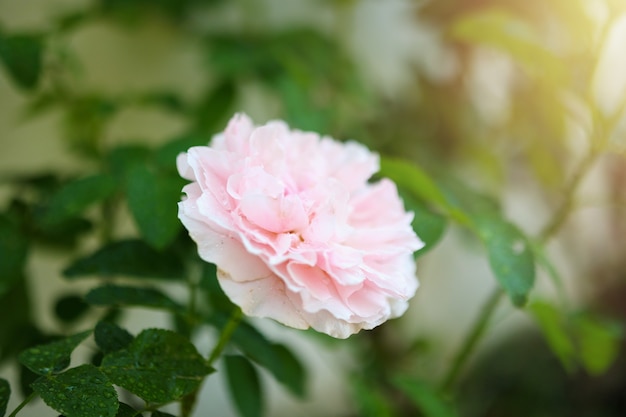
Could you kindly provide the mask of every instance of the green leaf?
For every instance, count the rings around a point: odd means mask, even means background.
[[[199,146],[207,146],[210,141],[210,137],[197,134],[192,134],[190,135],[184,136],[168,142],[156,150],[154,160],[156,165],[161,168],[176,172],[176,160],[179,154],[188,151],[190,147]]]
[[[27,286],[26,279],[22,279],[7,292],[0,296],[0,334],[0,365],[7,359],[12,360],[23,350],[37,343],[41,343],[41,333],[33,326],[33,308],[31,300],[32,295]]]
[[[61,33],[67,33],[78,28],[92,17],[89,11],[80,11],[76,12],[71,12],[67,14],[60,16],[56,19],[56,24],[57,30]]]
[[[20,393],[25,397],[29,395],[33,392],[32,385],[40,376],[29,369],[24,365],[20,364],[19,369],[18,381]]]
[[[399,190],[406,209],[414,213],[414,217],[412,222],[412,226],[416,234],[424,243],[424,247],[415,252],[416,257],[425,253],[437,244],[442,237],[446,229],[447,221],[445,217],[435,213],[428,209],[425,205],[410,194],[401,192],[403,190]]]
[[[232,400],[241,417],[260,417],[264,415],[263,394],[257,371],[253,365],[244,357],[240,355],[225,355],[223,358],[225,363],[227,380],[229,388],[229,392]]]
[[[112,385],[101,371],[89,364],[70,369],[62,374],[45,376],[40,378],[32,384],[34,391],[38,393],[47,405],[68,417],[91,417],[95,416],[108,417],[114,417],[118,409],[117,393]]]
[[[93,228],[93,223],[85,218],[76,217],[51,225],[47,225],[43,228],[36,230],[36,239],[44,245],[46,245],[57,248],[65,248],[72,249],[76,247],[80,237],[94,229]]]
[[[581,314],[574,318],[573,324],[578,337],[579,356],[582,364],[587,372],[592,375],[600,375],[607,371],[619,356],[623,333],[621,327],[616,323],[601,320],[587,314]]]
[[[75,261],[67,268],[63,272],[66,277],[73,278],[93,275],[108,276],[121,275],[131,277],[147,278],[176,279],[180,278],[184,270],[184,266],[176,254],[167,252],[157,251],[139,240],[125,240],[110,243],[92,254]]]
[[[36,35],[21,34],[5,36],[0,32],[0,59],[4,64],[9,74],[16,83],[21,87],[25,89],[32,89],[37,86],[40,76],[42,66],[43,44],[42,36]]]
[[[184,307],[177,303],[160,291],[154,288],[143,287],[123,286],[111,284],[93,289],[87,294],[85,298],[87,302],[93,305],[101,305],[122,307],[123,306],[137,306],[168,310],[174,312],[185,312]]]
[[[296,357],[284,346],[279,344],[275,344],[266,339],[262,334],[249,324],[242,322],[233,333],[233,341],[246,356],[269,371],[275,378],[279,382],[289,389],[292,393],[301,398],[306,395],[306,374],[304,368]]]
[[[370,384],[366,383],[365,378],[352,378],[351,385],[359,414],[358,415],[362,417],[393,417],[394,415],[391,400],[386,397],[375,387]]]
[[[422,170],[416,165],[400,159],[388,157],[381,157],[381,166],[379,175],[386,177],[395,182],[399,189],[403,189],[417,199],[433,205],[444,212],[460,224],[467,225],[471,224],[470,219],[462,212],[457,208],[451,205],[446,196],[439,187],[430,177],[427,173]]]
[[[444,400],[433,387],[423,382],[407,376],[398,376],[391,382],[399,389],[417,406],[425,417],[455,417],[458,415],[453,406]]]
[[[288,123],[301,129],[311,131],[327,131],[329,127],[329,123],[332,109],[328,108],[318,108],[313,104],[311,99],[310,90],[306,87],[299,85],[292,77],[285,75],[277,80],[275,84],[282,100],[284,109]]]
[[[447,207],[448,203],[445,196],[432,179],[422,170],[416,165],[400,159],[389,157],[381,157],[381,162],[380,175],[388,178],[395,182],[400,187],[404,188],[415,196],[425,201],[434,203],[439,206],[443,207]]]
[[[152,155],[151,149],[141,144],[129,144],[113,148],[106,156],[108,171],[122,185],[126,186],[126,181],[129,177],[129,173],[134,166],[148,164]]]
[[[144,165],[133,166],[128,174],[126,190],[128,202],[131,212],[142,235],[151,246],[157,249],[165,248],[175,239],[182,226],[177,216],[178,210],[177,204],[181,197],[181,192],[184,182],[179,176],[165,175]]]
[[[201,132],[207,132],[214,133],[217,129],[217,127],[223,125],[232,112],[233,107],[237,93],[235,83],[230,79],[225,79],[207,92],[198,105],[195,114],[195,128]]]
[[[274,343],[271,347],[274,353],[278,359],[278,363],[271,363],[273,370],[269,368],[271,362],[264,366],[268,368],[276,378],[279,381],[298,397],[303,398],[306,396],[306,385],[307,377],[306,370],[300,361],[289,348],[282,344]]]
[[[551,350],[561,362],[563,366],[567,371],[572,372],[576,366],[577,356],[575,346],[571,336],[567,328],[567,321],[563,318],[561,313],[552,305],[548,303],[540,301],[534,301],[527,307],[538,324]]]
[[[28,253],[28,242],[18,225],[7,216],[0,214],[0,255],[0,293],[0,297],[6,293],[22,278],[24,266]]]
[[[65,323],[72,323],[78,320],[86,313],[89,308],[89,306],[81,296],[75,295],[64,295],[56,302],[54,310],[57,317]]]
[[[171,331],[159,329],[148,329],[141,332],[130,344],[127,348],[107,354],[102,361],[101,369],[110,379],[114,383],[128,390],[149,402],[161,404],[177,400],[194,391],[199,387],[204,377],[213,371],[207,364],[191,342],[181,335]]]
[[[535,266],[533,250],[524,234],[512,224],[500,218],[490,216],[488,217],[475,217],[474,219],[481,237],[487,249],[491,268],[498,281],[510,297],[514,305],[523,306],[526,302],[528,295],[534,284],[535,278]]]
[[[71,354],[80,343],[91,334],[91,331],[85,331],[52,343],[36,346],[23,351],[19,356],[19,361],[24,365],[34,372],[41,375],[49,375],[57,373],[69,366]]]
[[[0,378],[0,417],[4,417],[9,400],[11,392],[10,386],[7,380]]]
[[[109,175],[103,174],[99,174],[88,177],[79,179],[71,182],[62,187],[50,200],[47,208],[42,215],[39,223],[44,227],[52,226],[75,217],[80,214],[91,205],[108,197],[115,191],[116,187],[115,181]]]
[[[185,103],[177,93],[170,91],[150,91],[138,97],[137,104],[143,105],[159,107],[164,110],[176,113],[184,113],[187,111]]]
[[[449,204],[454,207],[465,216],[466,226],[481,239],[487,250],[490,266],[498,282],[516,306],[523,306],[534,284],[535,276],[535,265],[534,250],[528,238],[514,225],[503,218],[497,203],[494,199],[473,190],[466,185],[456,181],[448,179],[441,188],[444,193]]]
[[[143,414],[127,404],[120,401],[119,406],[117,413],[115,417],[133,417],[142,416]]]
[[[121,103],[117,100],[97,95],[90,94],[88,95],[74,95],[71,100],[66,100],[64,104],[63,132],[62,137],[67,143],[71,149],[84,158],[95,159],[100,159],[102,156],[102,151],[105,147],[103,141],[106,135],[105,130],[110,120],[121,109]]]
[[[129,332],[113,323],[108,321],[101,321],[97,323],[94,332],[94,339],[99,348],[106,354],[127,348],[133,340],[134,338]]]

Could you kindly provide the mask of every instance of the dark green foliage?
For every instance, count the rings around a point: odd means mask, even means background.
[[[67,417],[92,417],[96,416],[107,417],[116,417],[118,406],[117,394],[113,386],[102,372],[92,365],[82,365],[59,374],[42,376],[32,384],[34,391],[41,396],[48,406],[58,411]]]
[[[485,217],[475,219],[480,236],[483,240],[487,249],[490,266],[499,283],[505,290],[516,306],[523,306],[526,302],[528,295],[534,284],[535,276],[535,266],[533,252],[526,238],[518,228],[500,218]]]
[[[80,319],[89,310],[89,306],[85,301],[82,296],[76,295],[66,295],[58,299],[54,307],[55,315],[62,321],[66,323],[71,323]]]
[[[105,355],[106,354],[127,348],[134,338],[128,331],[109,321],[101,321],[97,323],[94,332],[94,338],[96,343]]]
[[[0,31],[0,58],[6,69],[17,85],[25,89],[32,89],[36,88],[40,77],[42,65],[42,57],[44,49],[44,41],[42,35],[24,34],[5,34]]]
[[[142,144],[136,144],[134,145],[129,145],[119,146],[112,149],[105,156],[107,171],[117,180],[121,187],[125,187],[126,182],[130,175],[130,171],[136,166],[149,164],[152,153],[151,149]]]
[[[394,180],[401,189],[410,208],[415,207],[416,216],[424,223],[417,222],[413,224],[418,236],[424,235],[425,243],[437,242],[443,232],[445,221],[440,215],[434,213],[425,207],[431,206],[451,219],[473,231],[483,242],[487,250],[490,265],[495,277],[516,306],[523,306],[534,284],[535,276],[535,267],[534,252],[526,236],[514,225],[504,219],[494,201],[455,181],[447,181],[444,188],[433,181],[428,174],[415,165],[398,159],[384,158],[381,164],[381,174]]]
[[[179,201],[184,180],[177,176],[165,175],[149,167],[141,165],[136,165],[129,171],[126,183],[126,189],[128,204],[143,237],[154,249],[163,249],[173,241],[182,227],[177,215],[178,209],[175,202]]]
[[[431,375],[438,368],[424,363],[442,363],[436,348],[418,351],[403,335],[392,335],[387,329],[409,329],[410,322],[364,333],[341,343],[355,354],[356,371],[348,382],[356,404],[345,415],[392,417],[411,415],[438,417],[464,416],[614,416],[610,408],[624,410],[620,360],[623,327],[592,313],[570,311],[563,285],[545,244],[575,207],[577,183],[600,152],[624,153],[618,135],[626,100],[607,110],[595,93],[603,78],[596,73],[607,29],[593,20],[583,1],[517,2],[463,2],[443,0],[405,9],[403,25],[415,18],[434,26],[456,70],[421,71],[424,62],[401,65],[411,80],[401,92],[361,81],[361,76],[378,74],[350,48],[361,24],[363,2],[336,0],[319,2],[323,17],[305,25],[295,19],[284,26],[271,11],[253,1],[191,0],[97,0],[65,14],[57,9],[38,33],[0,31],[0,78],[14,85],[25,108],[17,111],[23,124],[45,115],[59,118],[60,127],[41,140],[51,140],[60,135],[73,161],[53,172],[0,172],[0,193],[3,197],[0,219],[0,364],[21,355],[20,375],[14,386],[27,396],[32,389],[63,416],[172,417],[158,408],[180,400],[182,416],[193,407],[199,388],[226,347],[223,363],[232,401],[242,417],[264,415],[262,368],[299,399],[307,395],[307,369],[288,345],[271,341],[252,324],[232,313],[238,310],[219,287],[216,266],[202,261],[176,216],[185,181],[178,176],[176,158],[192,146],[206,146],[236,110],[285,120],[296,129],[362,142],[381,155],[381,170],[373,180],[387,177],[395,181],[406,208],[414,213],[412,227],[426,246],[415,254],[421,264],[450,228],[462,227],[466,244],[482,244],[496,282],[517,307],[527,306],[547,341],[542,353],[533,357],[537,337],[515,338],[477,363],[481,372],[458,368],[472,380],[448,385],[475,389],[468,396],[452,390],[444,398],[431,381],[447,375]],[[185,44],[197,59],[197,78],[156,85],[152,81],[179,65],[178,52],[162,57],[163,68],[127,68],[124,58],[114,64],[140,82],[101,86],[88,56],[100,54],[100,37],[115,41],[118,34],[139,39],[147,34],[155,47]],[[60,340],[45,336],[35,321],[41,290],[30,286],[55,280],[60,271],[39,269],[41,247],[61,259],[74,259],[63,273],[70,279],[88,277],[84,298],[71,291],[57,296],[54,312],[64,330],[93,317],[95,343],[85,342],[93,364],[67,369],[76,346],[88,338],[89,331]],[[512,183],[527,174],[541,182],[537,190],[553,208],[557,227],[534,240],[507,218],[500,207]],[[495,51],[495,75],[499,61],[510,57],[507,85],[489,85],[508,99],[500,118],[489,120],[474,100],[490,100],[473,91],[483,57]],[[134,307],[162,310],[176,331],[148,329],[135,336],[118,325]],[[171,138],[159,132],[156,146],[124,123],[137,112],[153,112],[179,126]],[[531,298],[537,261],[555,281],[563,307]],[[603,160],[611,169],[611,219],[617,233],[623,217],[619,163]],[[620,401],[584,409],[577,405],[585,397],[609,386]],[[190,341],[209,330],[219,332],[218,348],[203,358]],[[588,140],[576,144],[577,151],[589,146],[588,166],[572,164],[571,131]],[[113,383],[146,400],[146,405],[118,403]],[[600,378],[606,373],[611,378],[577,391],[570,387],[572,378]],[[5,413],[10,391],[7,381],[0,379],[0,417]],[[618,1],[606,2],[608,24],[624,13]],[[623,264],[593,270],[594,278],[618,274]],[[468,187],[470,183],[499,197],[487,197]],[[434,297],[424,284],[416,299]],[[417,340],[429,339],[428,330],[415,329]],[[440,63],[435,55],[428,54],[428,65]],[[508,307],[489,300],[499,313]],[[218,22],[223,13],[237,22]],[[497,321],[485,316],[483,329]],[[317,334],[331,347],[336,340]],[[181,81],[194,90],[177,89]]]
[[[93,230],[93,222],[84,218],[77,217],[71,218],[55,224],[42,226],[35,225],[40,228],[34,230],[34,237],[38,242],[48,247],[73,248],[77,245],[79,239],[86,234]]]
[[[9,292],[14,285],[22,278],[23,270],[27,257],[29,244],[19,227],[13,219],[6,215],[0,213],[0,252],[3,256],[0,256],[0,297]]]
[[[228,385],[231,398],[241,417],[260,417],[264,415],[263,394],[258,373],[250,361],[243,356],[239,355],[224,355],[224,361]]]
[[[392,417],[394,414],[394,408],[389,399],[382,393],[373,386],[372,381],[365,381],[364,378],[353,378],[350,383],[353,393],[353,397],[356,403],[356,407],[359,412],[359,417]]]
[[[92,254],[77,260],[64,270],[64,275],[69,278],[75,278],[93,275],[108,276],[122,275],[132,277],[144,278],[175,279],[180,278],[183,272],[183,266],[176,253],[155,250],[141,240],[126,240],[110,243]]]
[[[10,396],[11,392],[10,386],[8,382],[4,379],[0,377],[0,417],[4,417]]]
[[[27,396],[33,392],[32,385],[40,376],[32,371],[24,365],[20,364],[19,369],[19,384],[20,392],[23,396]]]
[[[85,300],[92,305],[109,306],[124,307],[133,306],[144,307],[167,310],[180,313],[184,311],[184,307],[177,303],[160,291],[154,288],[142,287],[123,286],[109,284],[93,289],[85,296]]]
[[[275,33],[231,36],[227,35],[216,36],[211,39],[209,51],[211,64],[227,83],[234,79],[256,79],[277,95],[282,103],[286,120],[300,129],[326,132],[340,116],[338,111],[334,113],[330,110],[339,106],[332,99],[362,101],[363,97],[358,74],[353,71],[352,64],[340,47],[320,32],[306,29],[294,29]]]
[[[85,331],[57,341],[43,345],[32,347],[22,352],[19,356],[20,362],[34,372],[41,375],[50,375],[58,373],[69,366],[71,354],[80,343],[91,334],[91,331]]]
[[[265,367],[273,374],[276,379],[286,387],[294,394],[298,397],[305,398],[307,394],[307,370],[299,359],[290,348],[283,344],[273,343],[269,350],[273,352],[272,355],[268,355],[268,359],[259,361],[260,364]],[[276,355],[276,363],[273,356]]]
[[[110,379],[113,383],[122,387],[137,395],[146,401],[161,404],[177,400],[197,389],[204,378],[213,371],[206,363],[188,339],[174,332],[158,329],[143,330],[126,348],[111,352],[105,356],[102,362],[101,369]]]
[[[626,372],[626,363],[623,356],[612,364],[611,368],[603,375],[592,376],[584,372],[567,372],[562,363],[555,355],[552,348],[547,345],[545,336],[533,328],[526,328],[518,333],[498,341],[480,355],[463,379],[458,390],[457,402],[462,415],[467,417],[496,416],[525,417],[539,417],[548,415],[558,417],[583,416],[622,417],[624,409],[624,384]],[[622,344],[621,349],[623,355],[624,349]]]
[[[96,2],[96,9],[117,20],[122,23],[132,26],[137,24],[147,17],[151,17],[157,15],[168,19],[174,22],[182,20],[197,7],[216,4],[224,0],[100,0]]]
[[[176,167],[176,160],[179,154],[188,151],[188,149],[194,146],[207,146],[212,137],[199,134],[189,134],[172,140],[155,150],[154,159],[155,165],[161,169],[174,173],[178,175]]]
[[[187,111],[186,104],[183,100],[177,93],[170,91],[151,91],[139,97],[137,101],[139,105],[147,106],[153,106],[175,113],[183,114]]]
[[[424,243],[424,247],[415,252],[416,257],[421,256],[437,244],[444,234],[447,226],[447,219],[443,216],[434,212],[430,209],[422,202],[408,193],[403,193],[400,189],[400,193],[404,203],[405,209],[413,212],[414,216],[413,220],[411,224],[416,234]]]
[[[210,134],[220,130],[224,123],[228,120],[231,115],[237,92],[233,79],[227,78],[205,93],[200,102],[195,110],[195,129],[200,132],[205,132]]]
[[[533,316],[545,338],[547,345],[568,372],[573,373],[582,367],[589,375],[600,375],[606,372],[615,361],[619,352],[623,329],[615,322],[584,312],[580,312],[573,315],[566,315],[555,306],[545,301],[537,300],[528,305],[529,311]]]
[[[388,178],[394,181],[400,189],[404,189],[406,193],[412,195],[414,199],[419,199],[440,209],[451,211],[453,210],[445,195],[439,187],[427,173],[414,164],[395,158],[386,157],[381,159],[381,163],[380,176]]]
[[[250,325],[243,322],[236,329],[232,337],[233,341],[242,352],[249,358],[266,369],[273,375],[276,380],[282,384],[298,397],[304,397],[306,394],[306,370],[292,352],[283,345],[273,343],[266,339],[260,332]]]
[[[144,415],[140,412],[136,410],[127,404],[122,402],[120,402],[116,417],[133,417],[142,416]]]
[[[53,195],[44,211],[39,219],[40,223],[43,227],[50,227],[71,219],[82,213],[86,209],[93,204],[103,200],[110,196],[115,190],[115,183],[112,177],[100,174],[79,179],[71,182],[62,187],[58,192]]]
[[[409,398],[412,403],[421,411],[421,415],[428,417],[456,417],[458,415],[449,402],[444,400],[444,398],[429,384],[411,377],[405,376],[397,376],[393,381],[394,385]]]
[[[65,133],[63,137],[67,143],[77,154],[87,158],[94,159],[101,158],[103,138],[107,124],[120,109],[120,103],[108,98],[98,95],[91,94],[74,98],[65,105],[64,122]]]

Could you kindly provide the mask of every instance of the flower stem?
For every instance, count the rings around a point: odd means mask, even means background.
[[[220,335],[218,342],[211,353],[207,362],[210,367],[218,358],[224,349],[229,340],[239,324],[242,318],[242,313],[240,308],[236,308],[231,315],[229,320],[224,327]]]
[[[15,417],[18,413],[21,410],[32,400],[35,398],[36,394],[33,390],[23,401],[22,401],[8,417]]]
[[[207,362],[210,367],[220,356],[240,322],[242,318],[242,314],[241,309],[236,308],[231,315],[229,320],[223,328],[218,341],[211,353]],[[195,390],[181,399],[181,417],[187,417],[191,415],[198,395],[198,390]]]
[[[545,244],[563,225],[571,212],[574,205],[574,198],[576,190],[587,173],[592,166],[598,156],[598,152],[592,147],[586,155],[581,161],[577,169],[564,190],[564,199],[561,204],[552,217],[550,222],[546,225],[539,235],[538,241]]]
[[[445,375],[440,387],[441,391],[446,392],[450,391],[456,383],[462,369],[475,348],[478,342],[485,332],[493,313],[504,293],[499,285],[491,294],[483,306],[480,313],[471,330],[467,335],[460,349],[456,355],[449,370]]]
[[[461,371],[467,360],[472,353],[480,339],[486,331],[489,321],[504,292],[499,286],[486,301],[482,308],[481,312],[467,336],[455,358],[449,370],[445,375],[440,387],[441,391],[448,392],[453,388],[456,383]],[[545,244],[548,240],[554,236],[563,225],[571,212],[574,205],[574,199],[575,193],[582,180],[588,172],[597,158],[598,152],[596,148],[592,146],[590,150],[580,162],[576,170],[564,190],[564,200],[555,212],[550,220],[539,235],[538,240],[539,244]]]

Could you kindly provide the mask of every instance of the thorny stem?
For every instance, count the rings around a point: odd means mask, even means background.
[[[449,370],[446,374],[439,389],[443,392],[447,392],[451,390],[455,384],[462,369],[467,360],[472,353],[480,339],[487,329],[490,320],[504,293],[501,287],[497,286],[493,291],[483,306],[481,312],[470,331],[467,335],[460,349],[456,355]]]
[[[32,400],[35,398],[36,394],[33,390],[25,399],[24,399],[8,417],[15,417],[18,413],[21,410]]]

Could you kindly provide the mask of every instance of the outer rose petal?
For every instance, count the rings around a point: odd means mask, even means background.
[[[246,115],[235,115],[223,133],[216,135],[210,147],[195,147],[178,157],[177,164],[181,176],[193,182],[183,188],[186,197],[179,204],[179,217],[198,246],[200,257],[218,266],[218,279],[226,294],[248,315],[272,318],[286,325],[301,329],[310,327],[338,338],[345,338],[363,329],[370,329],[404,313],[418,286],[411,254],[423,245],[411,228],[412,214],[406,213],[393,183],[387,179],[371,185],[368,180],[379,168],[378,156],[355,142],[341,143],[310,132],[291,131],[285,123],[277,121],[257,128]]]

